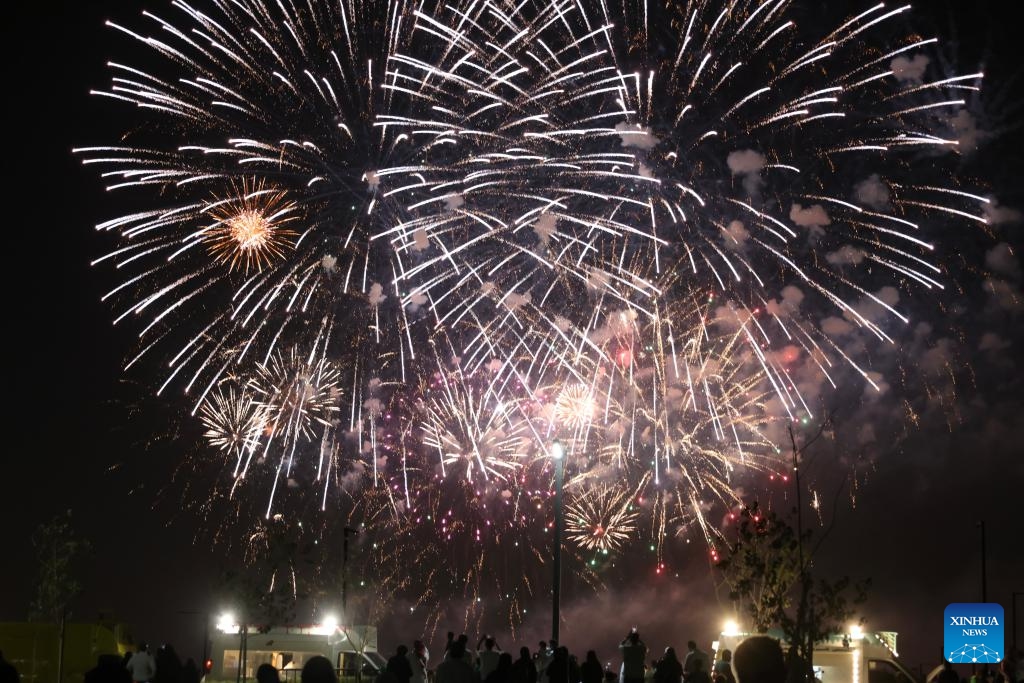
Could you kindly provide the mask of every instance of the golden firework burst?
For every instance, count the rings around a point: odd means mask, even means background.
[[[231,270],[240,269],[247,273],[253,270],[261,270],[285,255],[285,251],[290,248],[297,233],[287,228],[287,224],[297,218],[297,203],[288,200],[286,191],[267,185],[263,180],[243,180],[241,187],[233,184],[230,198],[216,200],[207,207],[206,213],[216,221],[206,229],[204,235],[209,251],[217,262],[228,265]]]

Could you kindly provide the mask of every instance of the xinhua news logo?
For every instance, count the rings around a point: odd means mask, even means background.
[[[946,607],[944,615],[944,643],[945,659],[952,663],[997,663],[1002,660],[1004,652],[1004,612],[1001,605],[993,603],[953,603]]]

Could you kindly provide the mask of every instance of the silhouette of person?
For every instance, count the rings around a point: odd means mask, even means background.
[[[586,655],[584,662],[580,665],[580,671],[581,683],[603,683],[604,679],[604,669],[599,660],[594,650],[589,650]]]
[[[549,683],[547,670],[553,659],[557,645],[557,641],[553,639],[545,644],[543,640],[540,643],[541,649],[538,655],[537,661],[538,679],[538,683]]]
[[[750,636],[739,644],[734,652],[732,661],[737,683],[786,683],[786,666],[781,647],[776,639],[766,636]]]
[[[442,659],[446,658],[454,642],[454,633],[450,631],[447,634],[446,644],[444,650],[442,654]]]
[[[537,683],[538,676],[536,666],[528,647],[524,646],[520,648],[520,657],[513,663],[511,677],[513,683]]]
[[[315,656],[306,662],[302,669],[300,677],[301,683],[337,683],[337,679],[334,667],[326,657],[320,656]]]
[[[479,678],[475,669],[466,659],[465,643],[461,639],[455,641],[449,651],[447,659],[438,666],[435,676],[435,683],[479,683]]]
[[[693,662],[693,666],[688,683],[711,683],[710,675],[704,668],[704,659],[698,659]]]
[[[423,641],[415,639],[412,650],[407,655],[412,672],[412,677],[409,683],[426,683],[427,679],[427,668],[429,660],[429,653]]]
[[[102,654],[97,657],[97,663],[95,667],[84,674],[84,683],[123,683],[125,671],[121,668],[121,659],[118,655]]]
[[[413,675],[413,671],[408,658],[408,647],[403,644],[398,646],[394,655],[388,659],[385,671],[393,678],[396,683],[409,683]]]
[[[129,660],[126,667],[135,683],[150,683],[154,678],[157,672],[157,662],[149,652],[148,645],[144,642],[139,642],[137,651]]]
[[[156,673],[153,679],[154,683],[181,683],[182,666],[181,661],[174,649],[170,644],[165,644],[158,651],[156,657]]]
[[[502,653],[495,639],[488,635],[484,635],[477,644],[477,657],[479,673],[481,680],[486,680],[490,674],[497,668],[499,658]]]
[[[714,664],[713,673],[713,679],[714,683],[736,683],[735,677],[732,670],[732,652],[728,649],[723,649],[721,653],[721,659]]]
[[[683,668],[677,657],[674,648],[668,646],[665,651],[664,656],[655,663],[653,678],[655,683],[681,683],[683,672]]]
[[[20,683],[20,675],[15,666],[4,658],[2,651],[0,651],[0,683]]]
[[[546,670],[547,680],[551,683],[570,683],[570,666],[568,649],[563,646],[559,646],[555,650],[551,661]]]
[[[272,665],[268,663],[264,663],[257,668],[256,675],[257,683],[281,683],[278,670]]]
[[[960,683],[960,678],[949,661],[943,660],[943,668],[936,679],[936,683]]]
[[[501,652],[498,657],[498,661],[494,669],[486,678],[486,683],[512,683],[512,673],[513,661],[510,653]]]
[[[182,668],[181,683],[200,683],[201,679],[199,668],[193,658],[189,657],[186,661]]]
[[[470,665],[478,673],[477,668],[477,664],[475,651],[470,648],[468,643],[469,639],[467,635],[463,633],[458,636],[455,642],[461,646],[463,653],[462,657],[463,661]]]
[[[579,662],[575,654],[568,654],[569,664],[569,674],[571,683],[579,683],[581,679]]]
[[[1020,671],[1021,664],[1019,650],[1004,658],[1000,665],[1000,668],[1004,678],[1007,683],[1018,683],[1023,680]]]
[[[620,672],[620,683],[643,683],[645,672],[645,660],[647,652],[647,647],[642,641],[635,627],[620,644],[619,647],[623,660]]]
[[[701,668],[706,674],[710,674],[711,668],[711,664],[710,659],[707,653],[699,649],[695,641],[691,640],[687,643],[688,651],[683,664],[683,675],[685,680],[689,683],[691,676],[696,669],[696,662],[700,661],[702,665]]]

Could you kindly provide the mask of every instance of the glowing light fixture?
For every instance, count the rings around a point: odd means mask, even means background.
[[[234,615],[230,612],[226,612],[219,615],[216,627],[217,629],[224,633],[239,633],[240,627]]]

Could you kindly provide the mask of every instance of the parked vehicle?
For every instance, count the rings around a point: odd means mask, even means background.
[[[848,633],[835,636],[815,646],[812,664],[816,679],[822,683],[918,683],[916,679],[898,659],[896,647],[897,633],[888,631],[869,633],[855,627]],[[741,641],[752,634],[735,631],[721,633],[719,640],[714,643],[715,661],[719,660],[723,649],[734,651]],[[788,646],[783,635],[778,632],[770,631],[767,635],[778,638],[785,652]]]

